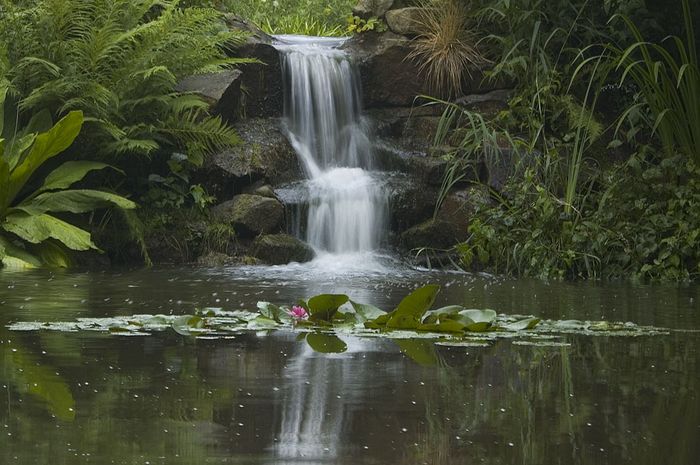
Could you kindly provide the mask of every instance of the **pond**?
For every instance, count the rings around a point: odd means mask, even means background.
[[[700,373],[697,361],[700,344],[700,288],[518,280],[480,275],[398,269],[386,272],[334,275],[291,266],[210,269],[166,268],[119,272],[0,272],[0,462],[4,464],[463,464],[691,464],[700,462]],[[442,285],[437,304],[457,303],[512,314],[532,314],[543,318],[632,322],[665,329],[664,333],[632,336],[566,334],[556,337],[557,344],[523,344],[508,338],[473,347],[434,345],[430,340],[395,340],[342,335],[348,350],[334,354],[317,353],[293,331],[245,331],[218,338],[193,338],[168,330],[141,337],[90,331],[11,331],[8,324],[25,321],[74,321],[78,318],[144,314],[191,314],[195,308],[254,309],[260,299],[285,305],[322,292],[346,293],[356,300],[390,310],[413,288],[428,283]]]

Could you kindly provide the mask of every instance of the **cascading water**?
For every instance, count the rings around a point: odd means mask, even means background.
[[[308,211],[305,238],[321,257],[355,256],[371,262],[371,252],[379,247],[384,234],[388,201],[386,190],[372,174],[373,154],[368,125],[361,115],[361,94],[356,72],[346,55],[338,47],[344,39],[324,39],[299,36],[282,36],[277,47],[283,54],[285,85],[285,115],[288,137],[299,157],[308,180]]]

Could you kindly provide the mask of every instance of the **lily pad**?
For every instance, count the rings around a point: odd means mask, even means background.
[[[342,294],[322,294],[310,298],[307,303],[310,316],[309,319],[313,321],[331,321],[338,310],[338,308],[349,301],[349,296]]]
[[[420,325],[422,316],[432,306],[439,291],[440,287],[436,285],[428,285],[417,289],[403,299],[393,313],[393,314],[386,324],[386,328],[407,329],[415,329]]]

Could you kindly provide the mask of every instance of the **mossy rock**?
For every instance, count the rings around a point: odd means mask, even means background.
[[[292,262],[297,262],[301,263],[310,261],[315,257],[315,253],[309,245],[302,241],[292,236],[285,234],[275,234],[273,235],[262,235],[255,239],[251,248],[251,254],[255,257],[268,264],[273,265],[280,265]]]
[[[236,196],[231,200],[212,208],[212,215],[220,221],[232,224],[235,230],[243,237],[251,237],[261,233],[265,234],[280,231],[284,218],[284,206],[274,198],[248,194],[242,194]]]

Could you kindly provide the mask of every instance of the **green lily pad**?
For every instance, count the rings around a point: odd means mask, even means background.
[[[436,285],[428,285],[417,289],[402,300],[387,323],[386,324],[387,328],[404,329],[415,329],[420,325],[423,314],[432,306],[439,291],[440,287]]]
[[[374,306],[366,304],[361,304],[350,300],[350,304],[351,304],[356,314],[360,316],[364,321],[373,320],[387,314],[386,312]]]
[[[309,314],[309,319],[313,321],[331,321],[338,310],[338,308],[349,301],[349,296],[342,294],[322,294],[310,298],[307,303]]]
[[[532,317],[518,321],[501,326],[504,329],[510,331],[517,331],[530,330],[534,328],[538,325],[541,320],[538,318]]]

